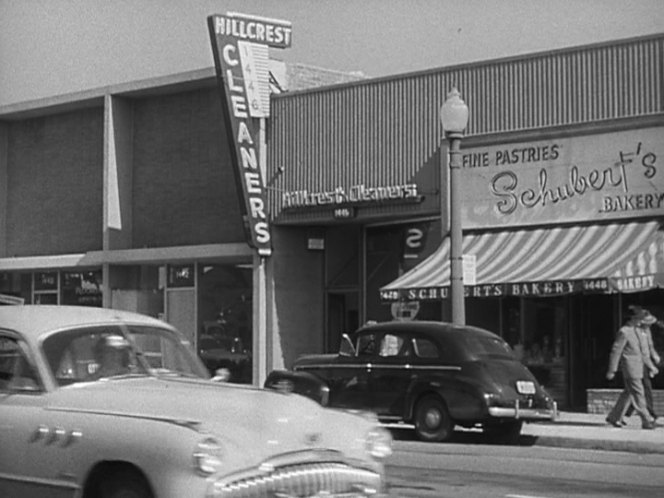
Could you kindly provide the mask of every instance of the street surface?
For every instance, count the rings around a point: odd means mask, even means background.
[[[394,455],[387,462],[388,482],[390,486],[390,496],[394,498],[408,497],[537,498],[605,498],[609,497],[650,498],[664,495],[664,454],[640,454],[610,451],[587,450],[528,446],[526,440],[522,445],[508,446],[480,443],[473,434],[455,443],[430,444],[396,438]]]

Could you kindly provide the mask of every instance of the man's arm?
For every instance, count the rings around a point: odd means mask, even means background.
[[[654,346],[654,342],[652,336],[652,332],[650,327],[647,327],[646,331],[647,339],[649,350],[651,354],[651,359],[657,367],[660,363],[661,359],[659,355]]]
[[[624,328],[621,328],[618,332],[611,349],[608,367],[606,377],[608,380],[612,380],[615,376],[623,350],[627,341],[627,339]]]

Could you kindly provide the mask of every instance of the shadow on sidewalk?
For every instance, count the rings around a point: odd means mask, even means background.
[[[530,435],[520,435],[517,441],[508,443],[503,440],[492,438],[482,433],[478,428],[477,430],[456,430],[452,438],[449,443],[457,444],[478,445],[530,446],[534,446],[537,442],[538,437]],[[419,441],[416,436],[414,430],[404,429],[396,429],[390,428],[393,438],[397,441]],[[447,444],[445,443],[428,443],[431,444]]]

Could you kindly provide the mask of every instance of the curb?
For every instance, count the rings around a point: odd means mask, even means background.
[[[610,440],[600,439],[592,439],[550,436],[539,436],[531,435],[534,440],[533,446],[539,446],[565,448],[628,452],[645,454],[644,453],[664,454],[664,445],[660,443],[641,441]]]

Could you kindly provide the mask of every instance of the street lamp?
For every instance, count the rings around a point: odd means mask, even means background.
[[[450,207],[450,293],[452,309],[452,323],[460,325],[465,325],[465,308],[464,299],[462,237],[460,191],[460,178],[461,160],[460,143],[468,122],[468,108],[461,98],[458,89],[454,88],[449,93],[446,100],[440,110],[440,117],[445,136],[449,143],[449,164],[450,172],[449,183]],[[446,220],[442,220],[444,225]]]

